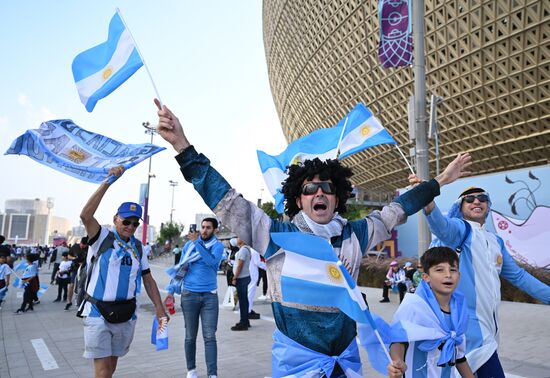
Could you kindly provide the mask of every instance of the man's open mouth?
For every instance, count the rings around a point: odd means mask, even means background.
[[[314,204],[313,209],[315,211],[322,210],[320,211],[325,210],[327,209],[327,205],[323,203],[316,203],[318,204]]]

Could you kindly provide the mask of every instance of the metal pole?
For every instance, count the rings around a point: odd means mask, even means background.
[[[413,16],[413,34],[414,56],[414,99],[415,121],[417,175],[423,180],[429,179],[429,170],[428,149],[426,123],[426,96],[425,79],[424,14],[424,0],[416,0],[412,2]],[[418,220],[418,254],[420,257],[428,247],[431,240],[431,235],[424,216],[419,213]]]
[[[172,198],[170,216],[170,224],[171,224],[173,219],[174,203],[174,196],[175,188],[178,184],[178,182],[171,180],[169,180],[170,187],[171,185],[172,187]]]
[[[148,177],[146,190],[144,202],[144,211],[142,233],[142,244],[145,245],[147,241],[147,237],[149,221],[148,211],[149,205],[150,181],[151,177],[154,177],[151,172],[152,156],[149,159]],[[152,144],[154,135],[156,133],[156,129],[153,127],[151,127],[149,122],[143,122],[142,125],[145,129],[145,133],[151,135],[151,139],[150,143]]]

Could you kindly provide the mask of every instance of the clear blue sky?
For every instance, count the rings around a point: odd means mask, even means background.
[[[263,43],[261,2],[249,0],[235,1],[147,1],[141,0],[88,2],[31,0],[22,2],[1,1],[0,6],[0,84],[0,148],[5,152],[13,140],[28,129],[36,129],[44,120],[69,118],[82,127],[126,143],[144,143],[150,141],[141,124],[146,121],[156,124],[156,109],[153,103],[154,91],[144,67],[108,97],[99,101],[92,113],[87,112],[79,99],[71,72],[71,62],[77,54],[106,40],[109,21],[118,6],[134,36],[156,83],[162,100],[180,117],[189,140],[212,161],[214,166],[247,198],[255,202],[263,191],[263,200],[271,200],[262,178],[256,157],[256,148],[272,154],[279,154],[286,146],[270,92]],[[55,198],[54,215],[68,218],[77,225],[79,211],[97,186],[65,175],[23,156],[0,155],[2,182],[0,186],[0,209],[4,211],[4,200],[15,198]],[[167,181],[174,180],[180,183],[175,189],[174,220],[187,224],[193,223],[195,213],[208,211],[201,199],[183,178],[173,157],[175,153],[169,148],[154,157],[152,171],[156,176],[151,183],[151,223],[157,226],[169,219],[172,190]],[[122,201],[138,201],[140,184],[146,182],[148,165],[144,162],[130,170],[109,189],[96,215],[100,223],[110,223],[115,210]],[[170,147],[157,135],[153,143]]]

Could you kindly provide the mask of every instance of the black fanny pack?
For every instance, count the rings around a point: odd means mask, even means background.
[[[101,301],[94,298],[87,294],[86,295],[86,300],[91,303],[95,305],[100,313],[107,322],[112,323],[122,323],[130,320],[135,312],[136,308],[136,299],[135,297],[131,299],[122,301]]]

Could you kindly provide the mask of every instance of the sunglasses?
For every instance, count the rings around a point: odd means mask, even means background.
[[[310,183],[304,184],[302,187],[302,194],[305,195],[312,195],[316,193],[320,187],[322,191],[325,194],[336,194],[336,190],[335,185],[329,182],[312,182]]]
[[[487,194],[477,194],[475,195],[467,195],[463,197],[463,200],[468,203],[472,203],[476,200],[474,199],[478,199],[478,201],[483,203],[488,201],[488,197],[489,198]]]
[[[131,221],[127,219],[123,219],[122,222],[123,225],[126,226],[133,225],[136,229],[140,224],[140,222],[138,221]]]

